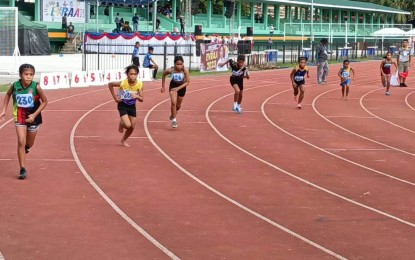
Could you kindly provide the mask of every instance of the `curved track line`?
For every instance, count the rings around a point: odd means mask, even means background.
[[[75,137],[75,132],[78,126],[84,118],[92,112],[100,107],[109,103],[114,102],[114,100],[110,100],[99,105],[93,108],[87,112],[81,117],[78,120],[73,127],[71,131],[70,138],[70,146],[72,154],[78,167],[84,176],[91,185],[98,193],[118,214],[129,224],[143,236],[164,253],[172,259],[179,260],[180,258],[173,253],[160,243],[141,227],[136,223],[124,212],[117,206],[115,202],[111,200],[107,194],[97,185],[88,173],[81,163],[77,154],[74,141]]]
[[[411,92],[410,93],[406,95],[405,100],[406,105],[410,108],[410,109],[415,110],[415,108],[410,105],[408,101],[409,96],[415,93],[415,91]]]
[[[390,178],[410,185],[415,186],[415,183],[396,177],[369,167],[354,161],[350,160],[346,158],[330,152],[329,151],[309,142],[287,131],[272,121],[267,115],[265,111],[265,105],[270,99],[283,93],[284,92],[280,92],[278,93],[273,95],[266,99],[261,106],[261,110],[263,115],[268,122],[286,134],[304,143],[318,150],[328,154],[334,157],[342,160],[362,168],[373,172]]]
[[[198,178],[184,168],[178,163],[174,160],[156,143],[152,137],[148,128],[148,118],[151,113],[160,105],[165,102],[169,101],[171,99],[167,99],[160,102],[150,109],[146,115],[144,119],[144,128],[149,140],[158,151],[169,161],[176,167],[189,177],[210,191],[234,205],[264,221],[295,237],[312,246],[321,250],[326,253],[339,259],[348,259],[344,257],[296,233],[264,216],[236,201],[222,193]],[[210,124],[210,121],[207,114],[211,106],[209,106],[206,112],[206,117]],[[191,91],[194,92],[208,89],[210,88],[197,89],[199,90]],[[255,87],[251,89],[265,87],[270,85],[263,85],[265,86]],[[233,93],[223,96],[225,97],[235,94]]]
[[[50,104],[63,100],[78,96],[91,93],[101,91],[105,89],[100,89],[98,90],[90,91],[82,93],[76,94],[69,96],[65,97],[55,100],[49,102],[49,104]],[[5,122],[1,125],[0,126],[0,130],[6,125],[14,120],[13,118]]]
[[[209,107],[206,114],[206,117],[213,130],[223,139],[230,144],[239,150],[250,156],[255,159],[285,174],[296,179],[317,189],[327,193],[341,199],[374,212],[392,219],[407,225],[415,228],[415,224],[392,215],[382,211],[350,199],[342,195],[336,193],[304,179],[297,176],[267,161],[262,159],[237,145],[231,141],[222,134],[220,132],[211,122],[209,118],[208,113],[211,107],[217,102],[230,95],[225,96],[220,98],[213,102]],[[283,91],[279,92],[281,93],[291,91],[291,89]]]
[[[334,90],[329,90],[320,94],[316,97],[314,99],[312,103],[313,111],[314,109],[315,113],[328,122],[333,125],[349,133],[359,137],[366,140],[397,151],[413,156],[415,156],[415,154],[383,143],[377,141],[364,136],[354,132],[348,129],[337,124],[330,120],[319,112],[316,107],[316,103],[317,99],[326,94],[333,91],[337,91],[337,89],[332,89]]]
[[[365,96],[370,94],[374,92],[379,90],[380,89],[376,89],[371,91],[370,91],[363,95],[360,99],[360,106],[369,114],[376,118],[392,125],[407,131],[413,133],[415,133],[415,131],[404,127],[400,125],[394,123],[390,121],[380,117],[376,115],[371,112],[364,106],[363,101],[363,100]]]

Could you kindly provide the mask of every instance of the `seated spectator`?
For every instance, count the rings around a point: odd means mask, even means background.
[[[73,43],[73,40],[75,36],[74,33],[74,25],[73,27],[72,23],[71,21],[67,29],[68,37],[69,42],[72,43]]]
[[[153,55],[154,48],[150,46],[148,49],[148,53],[145,55],[143,63],[143,67],[146,68],[154,69],[153,74],[153,79],[156,79],[157,69],[158,71],[158,66],[156,62],[152,59],[152,55]]]
[[[125,22],[124,23],[124,24],[122,28],[122,32],[131,33],[132,33],[132,30],[130,26],[129,27],[129,22],[127,21]]]

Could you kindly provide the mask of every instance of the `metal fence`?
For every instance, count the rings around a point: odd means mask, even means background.
[[[135,45],[105,44],[86,44],[83,45],[83,70],[106,70],[123,68],[132,63],[132,53]],[[153,54],[153,59],[163,70],[174,65],[173,62],[175,56],[180,55],[184,57],[185,64],[194,69],[196,60],[196,44],[166,44],[168,43],[160,45],[141,45],[139,51],[140,61],[141,65],[145,55],[148,51],[148,47],[152,46],[154,49]]]

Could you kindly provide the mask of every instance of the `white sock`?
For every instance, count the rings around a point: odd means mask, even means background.
[[[238,106],[240,109],[241,105],[242,104],[237,104],[237,108]]]
[[[238,105],[237,102],[234,102],[233,108],[234,107],[235,109]]]
[[[173,118],[172,121],[176,122],[176,118]]]

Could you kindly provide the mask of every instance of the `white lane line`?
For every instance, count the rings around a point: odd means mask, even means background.
[[[409,100],[408,100],[410,95],[414,94],[415,92],[415,91],[411,92],[410,93],[406,95],[405,100],[406,105],[412,110],[415,110],[415,108],[409,104]]]
[[[100,91],[103,91],[103,89],[98,89],[100,90],[96,90],[80,93],[76,94],[62,98],[55,100],[49,102],[49,104],[51,104],[57,102],[74,97],[76,97],[82,95],[88,94]],[[0,130],[6,125],[14,120],[13,118],[5,122],[1,125],[0,126]],[[46,111],[48,110],[43,110]]]
[[[350,116],[344,115],[342,116],[338,115],[340,116],[326,116],[326,118],[345,118],[360,119],[373,119],[376,117],[362,116]]]
[[[305,179],[299,177],[294,174],[287,171],[267,161],[262,159],[239,146],[234,143],[224,136],[212,123],[209,118],[209,108],[222,99],[230,95],[226,95],[218,99],[211,104],[207,110],[206,115],[208,121],[212,128],[220,137],[233,146],[237,149],[257,160],[283,173],[304,183],[338,198],[374,212],[390,218],[399,222],[415,228],[415,224],[374,208],[358,202],[339,194],[318,185]],[[274,96],[278,95],[291,90],[289,89],[278,93],[265,100],[261,107],[264,112],[264,106],[267,100]],[[263,113],[264,117],[273,125],[282,130],[286,132],[275,124]],[[311,146],[315,147],[320,150],[325,151],[320,148],[309,143]],[[370,168],[362,165],[363,168],[372,169]],[[342,157],[334,155],[334,154],[332,155],[342,159]],[[357,164],[351,161],[350,161],[352,164]],[[411,183],[409,184],[415,185],[415,183]],[[302,139],[296,138],[300,141]],[[290,135],[294,137],[291,133]],[[344,159],[346,161],[350,160]]]
[[[393,151],[390,149],[378,149],[362,148],[321,148],[328,151]]]
[[[376,91],[379,91],[379,89],[375,89],[375,90],[370,91],[363,95],[360,99],[360,105],[367,113],[371,115],[377,119],[378,119],[394,126],[402,129],[412,133],[415,133],[415,131],[402,126],[385,119],[378,116],[369,111],[364,105],[363,102],[364,97]]]
[[[115,101],[111,100],[99,105],[93,108],[89,111],[80,117],[73,127],[71,131],[70,138],[70,146],[72,154],[78,167],[84,176],[91,185],[98,193],[114,210],[116,212],[129,224],[143,236],[164,253],[168,256],[173,259],[181,259],[178,257],[159,242],[154,238],[140,226],[136,223],[123,211],[117,206],[115,202],[110,199],[109,197],[94,181],[83,166],[77,154],[74,141],[75,139],[75,133],[77,128],[84,118],[91,113],[96,109],[104,105],[105,105]]]
[[[61,162],[74,162],[74,159],[52,159],[44,158],[40,158],[38,159],[26,159],[26,161],[44,161]],[[1,158],[0,161],[16,161],[19,159],[15,158]]]
[[[397,151],[413,156],[415,156],[415,154],[398,148],[388,145],[372,139],[359,134],[337,124],[330,120],[319,112],[316,107],[316,101],[322,96],[330,92],[337,91],[337,89],[333,89],[322,93],[315,97],[312,103],[313,110],[314,110],[316,114],[331,124],[349,133],[359,137],[363,139],[380,145]]]
[[[339,259],[348,259],[318,244],[283,226],[260,214],[227,196],[206,183],[201,180],[188,171],[173,159],[154,141],[148,128],[148,119],[150,115],[157,107],[165,102],[169,101],[169,99],[160,102],[150,109],[146,115],[144,119],[144,128],[147,135],[150,141],[153,145],[164,157],[185,174],[192,179],[210,191],[234,205],[254,216],[291,235],[323,251],[328,254],[333,256]],[[211,126],[211,123],[208,115],[211,105],[207,109],[205,113],[206,118]],[[264,86],[256,87],[251,89],[266,87],[270,85],[262,85]],[[225,97],[233,95],[233,92],[224,96]],[[200,91],[206,89],[202,89],[198,90],[192,91],[190,92],[195,92]]]
[[[283,93],[284,92],[280,92],[267,98],[262,105],[262,113],[265,118],[269,123],[277,128],[281,131],[290,136],[316,149],[344,161],[360,167],[364,169],[387,177],[397,181],[405,183],[410,185],[415,186],[415,183],[402,179],[399,178],[369,167],[365,165],[359,163],[348,159],[342,156],[332,153],[331,152],[311,143],[287,131],[273,122],[267,115],[265,111],[265,105],[268,101],[269,100]],[[330,122],[332,122],[327,119],[326,120]]]

